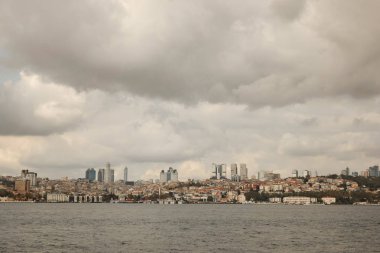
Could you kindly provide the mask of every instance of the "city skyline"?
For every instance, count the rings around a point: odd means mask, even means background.
[[[380,84],[378,52],[379,31],[377,10],[380,6],[378,1],[298,1],[243,1],[239,4],[220,1],[157,1],[97,3],[45,1],[42,9],[38,3],[4,0],[0,5],[0,175],[16,175],[20,169],[28,168],[48,177],[82,177],[84,170],[102,165],[106,161],[112,161],[117,178],[123,178],[122,170],[127,164],[129,179],[154,178],[158,171],[171,167],[179,169],[181,178],[207,178],[210,174],[210,163],[229,164],[239,162],[247,164],[249,178],[253,171],[268,170],[290,176],[293,169],[310,169],[321,174],[338,173],[348,167],[360,171],[380,162]]]
[[[63,178],[78,179],[84,178],[92,182],[97,182],[112,183],[118,181],[122,181],[125,183],[130,183],[136,181],[151,180],[161,182],[175,182],[179,181],[213,179],[227,179],[238,182],[241,181],[254,179],[255,180],[265,180],[285,178],[312,177],[336,175],[353,176],[355,177],[360,176],[368,177],[369,176],[376,177],[380,176],[378,164],[373,165],[363,169],[364,170],[356,170],[349,167],[348,166],[341,170],[332,171],[326,174],[320,173],[316,170],[306,169],[294,169],[283,174],[277,172],[281,170],[265,169],[250,170],[245,163],[240,163],[239,170],[236,162],[229,165],[224,163],[220,164],[213,163],[210,168],[209,175],[203,178],[201,177],[183,177],[178,175],[181,168],[174,169],[171,166],[166,173],[164,169],[156,171],[156,175],[149,178],[137,178],[131,179],[129,176],[130,169],[126,166],[121,169],[115,169],[108,161],[103,167],[89,168],[81,170],[82,175],[78,177],[71,177],[68,175],[58,178],[53,177],[52,180],[58,180]],[[28,169],[23,169],[21,177],[25,178],[27,174],[30,175],[36,180],[37,176],[37,172],[28,172]],[[18,176],[16,175],[0,175],[1,176]],[[45,174],[40,178],[48,178]],[[173,181],[173,171],[175,176]]]

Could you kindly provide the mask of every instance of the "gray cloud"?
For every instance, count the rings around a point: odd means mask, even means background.
[[[170,1],[148,2],[112,1],[107,3],[88,1],[43,1],[39,2],[3,1],[0,10],[0,20],[1,46],[10,53],[4,61],[9,65],[32,71],[58,82],[82,89],[124,90],[139,95],[178,101],[182,103],[203,101],[243,103],[252,106],[282,106],[294,103],[302,103],[311,98],[347,95],[358,98],[365,98],[379,94],[379,50],[377,44],[380,35],[376,10],[380,7],[378,1],[306,1],[273,1],[269,4],[262,2],[223,3],[218,1]]]
[[[135,179],[155,177],[160,169],[173,166],[179,169],[184,177],[205,176],[210,173],[210,164],[214,162],[247,162],[251,174],[263,169],[270,169],[286,175],[293,169],[317,169],[323,173],[335,172],[347,166],[358,169],[377,163],[380,148],[378,130],[380,123],[379,46],[378,1],[250,1],[235,3],[215,1],[110,1],[106,2],[86,1],[5,1],[0,2],[0,80],[13,80],[0,85],[0,168],[2,173],[25,168],[35,168],[43,175],[54,177],[68,175],[81,176],[85,167],[102,167],[108,160],[119,169],[128,164]],[[15,80],[14,73],[22,72],[20,80]]]
[[[65,86],[62,86],[51,83],[45,83],[37,76],[23,73],[20,80],[16,82],[7,82],[0,86],[0,135],[50,135],[48,134],[63,132],[78,125],[82,119],[82,106],[84,102],[84,98],[74,90]]]

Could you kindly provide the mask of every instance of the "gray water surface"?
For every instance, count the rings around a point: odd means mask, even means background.
[[[0,252],[380,252],[380,206],[302,206],[280,205],[155,205],[133,204],[48,204],[26,203],[0,203]]]

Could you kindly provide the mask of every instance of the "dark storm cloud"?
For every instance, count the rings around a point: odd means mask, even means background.
[[[245,1],[238,3],[215,1],[110,1],[106,3],[101,1],[2,1],[0,8],[0,21],[1,45],[8,52],[9,57],[3,60],[7,66],[30,70],[53,80],[81,89],[125,90],[138,95],[168,99],[187,103],[202,101],[244,103],[255,107],[264,105],[279,106],[304,102],[310,98],[346,95],[361,98],[373,96],[380,93],[379,74],[379,48],[377,44],[380,38],[378,11],[380,3],[376,1]]]

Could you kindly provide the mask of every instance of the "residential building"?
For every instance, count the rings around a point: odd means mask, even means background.
[[[298,176],[298,169],[297,171],[296,169],[292,171],[292,177],[294,178],[298,178],[299,174]]]
[[[21,177],[24,179],[26,179],[30,181],[30,186],[35,187],[37,184],[37,173],[28,171],[29,170],[22,170],[21,173]]]
[[[23,178],[15,180],[15,191],[22,193],[26,193],[30,191],[30,180]]]

